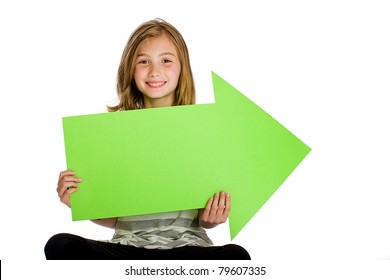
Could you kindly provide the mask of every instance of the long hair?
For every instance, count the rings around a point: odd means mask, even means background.
[[[135,59],[141,43],[148,39],[157,37],[163,35],[167,36],[171,41],[176,49],[181,66],[181,71],[178,82],[178,86],[175,90],[175,96],[174,105],[186,105],[195,104],[195,89],[188,51],[186,44],[182,36],[176,28],[170,24],[160,19],[154,19],[146,22],[140,25],[131,35],[126,45],[122,55],[117,75],[117,92],[119,103],[115,106],[107,106],[108,112],[138,109],[144,109],[144,104],[143,95],[137,87],[134,79],[135,65]]]

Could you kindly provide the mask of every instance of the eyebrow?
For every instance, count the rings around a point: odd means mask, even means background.
[[[159,53],[159,57],[167,55],[175,56],[173,53],[169,52],[165,52],[160,54]],[[143,56],[150,57],[150,56],[144,53],[141,53],[136,56],[138,57]]]

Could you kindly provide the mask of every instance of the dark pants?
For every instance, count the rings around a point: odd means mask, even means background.
[[[45,247],[45,255],[48,260],[250,260],[250,256],[246,250],[238,245],[232,244],[221,246],[202,247],[188,246],[170,249],[151,249],[139,248],[132,246],[103,242],[87,239],[71,234],[61,233],[50,238]]]

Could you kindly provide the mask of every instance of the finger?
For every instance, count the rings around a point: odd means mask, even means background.
[[[211,206],[212,206],[213,198],[211,197],[208,201],[202,215],[203,220],[208,220],[209,216],[210,216]]]
[[[58,187],[57,190],[59,197],[62,197],[65,192],[71,189],[76,189],[78,188],[78,184],[74,182],[67,182],[62,184],[60,184],[62,185]]]
[[[225,192],[221,192],[219,195],[219,199],[218,201],[216,214],[218,217],[222,216],[223,213],[225,208]]]
[[[74,181],[69,181],[65,182],[62,182],[58,185],[57,190],[58,191],[63,190],[69,187],[78,187],[78,183]]]
[[[77,187],[69,187],[67,188],[65,193],[69,196],[79,190],[78,189]]]
[[[62,181],[58,183],[57,191],[58,193],[63,192],[65,188],[74,187],[78,187],[78,183],[82,182],[82,179],[80,178],[72,177],[66,178],[68,177],[64,177]]]
[[[72,184],[79,183],[83,181],[82,179],[77,177],[66,175],[60,175],[60,179],[57,185],[57,192],[62,194],[64,186],[68,187],[73,185],[69,185],[69,183]],[[76,186],[78,185],[74,185],[72,186]],[[74,171],[73,173],[75,174]]]
[[[224,208],[223,219],[225,223],[226,221],[227,220],[230,213],[231,207],[231,197],[229,193],[226,194],[225,210]]]
[[[74,171],[66,170],[68,171],[64,171],[60,172],[60,174],[58,182],[58,186],[63,182],[72,181],[81,182],[82,180],[81,178],[73,176],[76,174]]]
[[[64,177],[59,181],[57,186],[59,187],[57,188],[61,188],[65,185],[70,184],[74,184],[79,183],[83,181],[81,178],[70,176],[66,176]]]
[[[222,208],[223,209],[225,208],[226,204],[226,192],[222,191],[220,195],[219,204],[218,202],[218,207]]]
[[[60,172],[58,181],[59,181],[65,176],[71,175],[71,176],[76,174],[74,171],[70,170],[67,170]]]
[[[72,181],[77,182],[81,182],[82,180],[81,178],[73,176],[65,176],[62,181],[67,182]]]
[[[216,215],[216,214],[218,210],[219,201],[220,199],[219,200],[220,195],[218,191],[214,196],[212,201],[211,210],[211,215]]]

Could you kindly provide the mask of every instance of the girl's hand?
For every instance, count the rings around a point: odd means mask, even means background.
[[[57,188],[57,192],[61,202],[65,204],[69,207],[71,207],[70,204],[70,195],[78,190],[78,184],[76,183],[82,182],[82,179],[74,176],[76,174],[75,172],[70,170],[65,170],[67,171],[62,171],[59,176]]]
[[[222,191],[222,192],[216,194],[208,200],[206,208],[199,210],[198,218],[201,226],[205,228],[212,228],[222,223],[226,222],[230,212],[231,205],[231,201],[230,194],[226,193]]]

